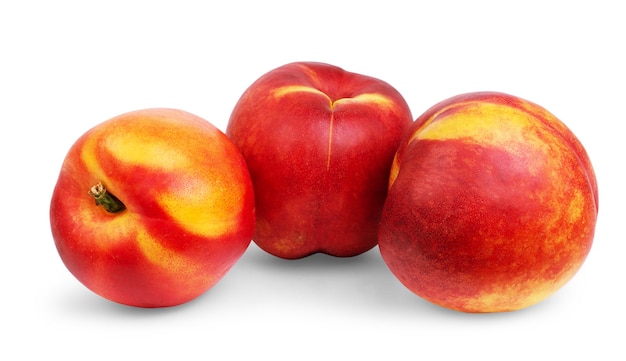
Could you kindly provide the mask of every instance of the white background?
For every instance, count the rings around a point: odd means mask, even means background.
[[[3,1],[0,5],[0,114],[1,124],[0,235],[1,319],[0,360],[34,359],[33,354],[67,360],[102,359],[128,360],[173,359],[342,359],[415,360],[448,359],[518,360],[579,359],[625,360],[624,247],[624,175],[625,15],[618,1],[533,1],[515,2],[493,1],[396,1],[197,1],[56,1]],[[594,245],[586,263],[572,281],[546,301],[524,310],[508,313],[475,315],[446,310],[423,301],[400,285],[385,267],[376,248],[350,260],[317,255],[298,261],[279,260],[253,245],[219,284],[193,302],[170,309],[140,309],[118,305],[98,297],[77,282],[60,261],[49,230],[48,206],[59,169],[69,147],[83,132],[100,122],[127,111],[150,107],[174,107],[197,114],[224,130],[232,108],[243,91],[262,74],[285,63],[301,60],[322,61],[388,81],[406,97],[415,117],[440,100],[466,91],[491,90],[507,92],[540,104],[562,119],[582,141],[592,160],[599,181],[600,209]]]

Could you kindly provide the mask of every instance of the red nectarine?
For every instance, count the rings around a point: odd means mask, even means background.
[[[267,252],[283,258],[295,259],[319,252],[337,256],[353,256],[364,252],[377,245],[377,230],[383,203],[387,192],[387,181],[392,159],[402,136],[412,121],[409,107],[398,91],[382,80],[345,71],[338,67],[322,63],[298,62],[282,66],[267,73],[254,82],[243,94],[233,110],[226,132],[240,149],[248,165],[255,190],[257,221],[254,242]]]

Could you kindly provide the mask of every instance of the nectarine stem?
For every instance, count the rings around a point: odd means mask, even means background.
[[[91,187],[88,193],[95,199],[96,206],[101,205],[107,212],[111,213],[115,213],[123,211],[126,207],[119,199],[109,192],[106,189],[102,183],[98,182],[97,184]]]

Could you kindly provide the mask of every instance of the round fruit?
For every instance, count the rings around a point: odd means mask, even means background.
[[[587,153],[577,138],[560,120],[543,108],[531,102],[503,93],[484,92],[459,95],[436,104],[415,121],[397,152],[392,168],[388,195],[384,208],[379,234],[379,246],[382,257],[394,275],[410,290],[427,300],[444,307],[467,312],[493,312],[517,310],[537,303],[555,292],[573,277],[583,263],[591,249],[598,209],[598,188],[594,172]]]
[[[52,234],[61,259],[72,274],[89,289],[103,297],[122,304],[144,307],[174,306],[194,299],[216,284],[241,256],[250,243],[254,228],[254,196],[250,177],[241,154],[225,134],[203,119],[183,111],[172,109],[147,109],[123,114],[97,125],[80,137],[70,149],[63,163],[51,200],[50,217]]]
[[[233,110],[226,132],[240,149],[248,165],[254,186],[257,210],[257,228],[253,238],[256,244],[269,253],[287,259],[301,258],[318,252],[343,257],[358,255],[377,245],[377,228],[387,190],[387,182],[392,159],[403,134],[412,121],[410,110],[401,95],[387,83],[375,78],[349,72],[331,65],[320,63],[301,62],[284,65],[265,74],[251,85],[243,94]]]

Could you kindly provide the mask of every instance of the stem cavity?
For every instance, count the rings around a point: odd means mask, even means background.
[[[98,183],[91,187],[88,194],[94,198],[96,206],[102,206],[107,212],[112,213],[117,213],[123,211],[126,207],[119,199],[109,192],[106,189],[102,183],[98,181]]]

